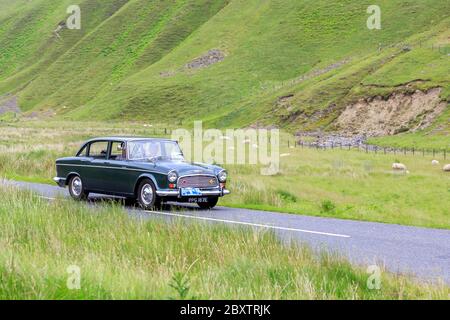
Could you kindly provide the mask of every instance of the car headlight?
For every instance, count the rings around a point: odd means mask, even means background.
[[[218,175],[218,177],[219,181],[223,183],[226,182],[227,178],[227,172],[225,171],[221,171]]]
[[[170,171],[172,172],[169,172],[168,177],[169,182],[174,183],[176,182],[178,178],[178,174],[174,171]]]

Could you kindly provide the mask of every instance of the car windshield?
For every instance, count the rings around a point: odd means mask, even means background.
[[[142,141],[134,141],[128,143],[129,153],[129,160],[145,160],[154,161],[163,159],[174,160],[184,160],[182,152],[177,142],[171,141],[146,140]]]

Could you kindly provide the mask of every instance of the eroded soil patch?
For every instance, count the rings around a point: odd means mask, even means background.
[[[412,93],[395,92],[386,99],[380,96],[367,99],[362,99],[354,104],[348,105],[336,120],[335,125],[338,132],[348,135],[358,135],[363,134],[367,136],[377,136],[392,135],[404,132],[414,132],[425,128],[431,125],[434,120],[447,108],[447,102],[440,99],[441,88],[434,88],[427,91],[423,91],[417,90]]]

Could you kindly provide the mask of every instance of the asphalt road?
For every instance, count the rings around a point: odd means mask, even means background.
[[[126,207],[131,216],[145,219],[162,218],[170,220],[177,219],[184,219],[193,222],[220,223],[232,226],[246,226],[252,228],[272,229],[283,241],[296,241],[307,244],[315,249],[321,249],[336,252],[346,257],[356,264],[363,266],[375,265],[387,267],[388,271],[414,275],[423,280],[440,279],[450,284],[450,230],[443,230],[378,223],[315,217],[260,211],[219,207],[209,211],[200,210],[193,206],[185,205],[168,205],[162,211],[154,212],[145,211],[132,207]],[[4,184],[14,185],[20,188],[33,190],[42,197],[51,200],[59,196],[68,197],[68,191],[55,186],[21,182],[3,181]],[[92,202],[105,197],[93,195],[90,200]]]

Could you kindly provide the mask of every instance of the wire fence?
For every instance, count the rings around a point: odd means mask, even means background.
[[[313,142],[312,143],[308,142],[293,140],[295,141],[288,140],[287,142],[288,148],[307,148],[326,151],[327,150],[343,150],[356,151],[375,154],[386,154],[402,155],[423,156],[421,157],[431,156],[434,158],[443,158],[445,161],[450,153],[450,150],[442,148],[441,149],[435,148],[418,148],[414,147],[410,148],[401,148],[387,147],[372,145],[361,144],[361,145],[344,144],[340,143],[333,143],[325,145],[321,145]]]
[[[406,43],[400,43],[388,45],[384,45],[380,44],[378,47],[378,51],[383,51],[381,50],[392,48],[396,48],[401,49],[405,51],[408,51],[419,48],[424,49],[429,49],[436,52],[446,55],[450,54],[450,45],[448,44],[433,44],[425,43],[421,41],[418,41],[420,42],[414,44]]]
[[[421,156],[423,157],[430,156],[446,160],[450,157],[450,149],[440,148],[426,148],[408,147],[401,148],[380,146],[365,144],[361,144],[357,145],[353,144],[337,143],[332,143],[322,144],[315,142],[309,142],[298,140],[293,138],[287,140],[287,144],[288,148],[307,148],[325,151],[330,150],[341,150],[356,151],[374,154],[384,154]],[[140,129],[134,129],[131,131],[135,134],[168,137],[172,134],[172,129],[160,127],[151,128],[149,127]],[[269,142],[270,144],[270,137]]]

